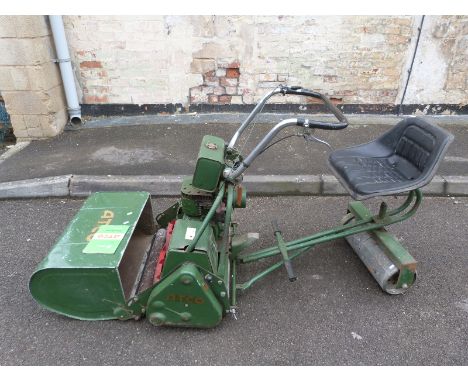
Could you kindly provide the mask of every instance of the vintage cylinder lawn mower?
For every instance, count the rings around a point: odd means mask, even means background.
[[[442,129],[419,118],[404,119],[373,142],[330,152],[329,164],[333,172],[355,201],[350,202],[342,222],[335,227],[309,236],[286,242],[278,225],[273,223],[273,235],[277,243],[269,248],[246,254],[248,248],[259,236],[254,233],[239,234],[233,219],[233,210],[246,207],[246,191],[242,184],[242,175],[258,156],[278,141],[274,138],[282,129],[298,126],[306,139],[326,143],[312,135],[313,129],[341,130],[349,125],[342,112],[323,95],[300,87],[279,86],[262,99],[228,143],[218,137],[208,135],[203,138],[193,176],[182,181],[180,200],[153,218],[150,196],[145,192],[99,192],[90,196],[47,256],[39,265],[30,280],[30,290],[34,299],[50,310],[71,317],[84,320],[135,319],[146,316],[153,325],[213,328],[228,314],[236,312],[238,292],[246,290],[272,272],[284,266],[290,281],[297,280],[292,265],[294,259],[306,253],[315,245],[337,239],[345,238],[385,292],[392,294],[404,293],[416,279],[416,261],[384,227],[411,218],[423,200],[420,188],[430,182],[453,137]],[[236,148],[236,142],[271,96],[293,94],[320,99],[336,119],[336,123],[299,118],[284,119],[271,129],[245,158]],[[378,213],[374,215],[358,200],[407,192],[407,198],[400,207],[390,210],[383,201]],[[277,258],[275,262],[247,281],[238,282],[238,269],[240,265],[267,258]]]

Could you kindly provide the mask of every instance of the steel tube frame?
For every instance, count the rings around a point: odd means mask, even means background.
[[[224,226],[223,239],[220,253],[218,269],[218,274],[222,276],[227,274],[229,278],[229,272],[226,272],[226,267],[230,267],[229,251],[231,218],[233,209],[234,187],[232,184],[228,184],[227,190],[226,207],[225,221]],[[225,280],[226,285],[228,285],[230,279]]]
[[[223,198],[225,189],[225,182],[222,182],[215,200],[202,223],[202,225],[198,231],[191,244],[187,248],[187,252],[192,252],[201,236],[210,222],[216,211]]]
[[[413,216],[420,205],[422,200],[422,192],[418,189],[410,191],[406,200],[401,206],[390,211],[381,218],[377,216],[372,216],[366,219],[336,227],[310,236],[294,240],[286,243],[286,247],[289,252],[297,251],[290,256],[291,260],[304,253],[315,245],[358,233],[369,231],[373,231],[382,227],[403,221]],[[241,263],[247,263],[274,256],[280,254],[279,246],[275,246],[246,255],[238,258]],[[256,282],[275,270],[282,266],[284,262],[280,261],[260,272],[248,281],[241,284],[237,284],[237,289],[242,290],[246,290]],[[401,216],[397,216],[409,207],[416,197],[412,208]]]
[[[272,91],[268,93],[262,98],[239,128],[235,133],[228,144],[228,148],[233,148],[236,142],[243,132],[248,126],[255,117],[262,109],[268,100],[270,98],[274,95],[281,93],[281,87],[277,87]]]
[[[263,151],[278,133],[285,128],[291,126],[297,126],[298,120],[297,118],[290,118],[280,122],[271,129],[255,147],[252,151],[241,163],[237,168],[231,169],[228,173],[224,175],[227,180],[233,180],[239,177],[250,165]]]

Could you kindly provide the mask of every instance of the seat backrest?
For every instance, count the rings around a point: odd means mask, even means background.
[[[432,176],[438,168],[449,145],[454,139],[453,135],[441,128],[421,118],[415,117],[405,119],[400,122],[382,138],[388,144],[392,145],[395,154],[405,159],[418,169],[423,174]]]

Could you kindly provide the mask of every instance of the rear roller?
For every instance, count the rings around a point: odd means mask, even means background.
[[[345,237],[346,240],[364,264],[384,292],[394,295],[405,293],[416,280],[416,262],[398,240],[384,228],[373,231],[360,233]],[[343,223],[348,223],[355,219],[352,214],[347,214],[343,220]]]
[[[410,283],[402,283],[400,287],[397,286],[400,275],[400,269],[387,257],[385,250],[373,234],[368,232],[364,232],[362,233],[346,237],[346,240],[367,268],[382,289],[389,294],[401,294],[407,291],[407,290],[415,280],[417,274],[415,273]]]

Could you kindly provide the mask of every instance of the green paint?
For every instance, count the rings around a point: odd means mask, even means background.
[[[91,320],[95,319],[128,318],[132,315],[126,307],[126,302],[130,287],[125,290],[125,283],[137,275],[123,274],[119,266],[124,257],[125,251],[131,241],[138,235],[138,240],[145,240],[150,244],[154,227],[151,206],[150,195],[145,192],[122,192],[108,193],[95,193],[88,198],[50,252],[39,265],[31,277],[29,286],[32,296],[42,305],[51,310],[74,318]],[[90,249],[89,245],[95,232],[105,227],[119,226],[118,231],[125,234],[112,253],[83,253],[86,248]],[[134,255],[143,257],[142,252]]]
[[[208,328],[216,326],[221,321],[223,314],[222,306],[209,286],[206,282],[202,274],[193,263],[185,263],[155,286],[148,300],[147,311],[147,316],[150,322],[154,325],[182,326]]]
[[[223,139],[214,136],[206,135],[203,139],[200,148],[192,183],[194,187],[205,191],[212,192],[218,187],[218,184],[225,166],[224,160],[225,148],[225,143]]]
[[[217,325],[225,314],[236,306],[236,291],[248,289],[255,283],[282,266],[286,266],[291,282],[294,278],[290,262],[316,245],[366,231],[373,232],[400,271],[396,287],[410,286],[414,282],[416,262],[394,237],[384,230],[384,226],[400,222],[414,215],[422,200],[422,193],[418,190],[411,191],[403,205],[389,212],[383,203],[376,217],[360,202],[351,202],[348,208],[355,217],[354,221],[305,237],[285,242],[279,229],[274,232],[278,245],[245,255],[239,254],[258,238],[254,234],[236,235],[236,223],[231,221],[234,208],[241,208],[246,206],[246,193],[240,186],[221,180],[224,167],[233,165],[240,157],[234,149],[226,155],[224,139],[205,135],[200,148],[194,176],[183,181],[180,200],[157,216],[158,225],[165,228],[172,220],[176,221],[159,282],[150,287],[145,284],[145,290],[138,295],[139,279],[155,229],[149,194],[144,192],[106,192],[93,194],[70,223],[49,254],[39,265],[30,280],[30,291],[34,298],[49,310],[75,318],[88,320],[136,318],[146,314],[151,324],[209,328]],[[237,265],[278,256],[278,260],[243,283],[237,283]]]
[[[399,277],[395,287],[400,289],[405,284],[409,287],[414,283],[417,263],[416,261],[397,239],[390,233],[382,228],[380,228],[372,231],[374,237],[385,250],[386,255],[399,270]],[[362,220],[366,219],[371,215],[368,209],[360,202],[354,202],[349,204],[349,209],[358,220]],[[385,221],[390,218],[387,214],[382,217],[381,208],[377,219]]]
[[[223,199],[224,195],[225,187],[225,183],[222,181],[219,187],[218,193],[211,207],[204,218],[199,230],[196,232],[196,236],[187,248],[187,252],[192,252],[201,236],[204,232],[206,228],[211,222],[217,210]]]
[[[202,229],[202,221],[187,218],[177,220],[174,229],[163,270],[163,277],[171,273],[176,268],[186,262],[190,262],[213,273],[217,268],[218,260],[217,248],[212,229],[210,225],[205,228],[192,252],[187,251],[187,247],[193,242],[195,235]]]
[[[403,221],[413,216],[420,205],[422,200],[422,192],[417,189],[410,192],[402,205],[393,210],[389,211],[383,219],[372,215],[368,209],[360,202],[351,202],[348,207],[350,211],[359,211],[358,217],[355,222],[346,224],[305,237],[291,241],[285,243],[287,251],[294,254],[290,256],[291,260],[318,244],[328,242],[340,238],[362,232],[375,231],[385,226]],[[248,254],[239,256],[238,260],[242,263],[254,262],[269,257],[276,256],[281,253],[279,248],[276,246]],[[248,281],[238,285],[237,289],[244,290],[250,288],[253,284],[261,279],[281,266],[284,262],[279,262],[260,272]],[[407,211],[403,212],[409,207],[414,200],[413,206]],[[399,282],[397,285],[403,284]]]

